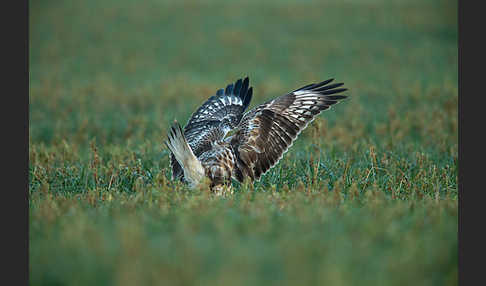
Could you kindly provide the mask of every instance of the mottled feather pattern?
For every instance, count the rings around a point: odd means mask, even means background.
[[[252,95],[248,77],[217,91],[216,95],[211,97],[192,115],[184,129],[184,134],[190,147],[202,165],[205,170],[205,175],[211,180],[211,188],[229,183],[231,178],[242,182],[248,177],[251,181],[257,180],[278,162],[291,146],[298,136],[318,114],[347,97],[341,93],[348,89],[341,88],[342,83],[330,84],[333,78],[319,83],[310,84],[262,104],[243,114],[250,102]],[[183,172],[172,154],[171,161],[174,177],[183,177]],[[225,137],[231,129],[235,131],[233,135]]]
[[[252,97],[252,87],[249,87],[249,77],[243,79],[239,79],[233,84],[228,84],[225,89],[220,89],[193,113],[186,125],[184,129],[184,134],[195,155],[198,156],[204,152],[210,150],[213,142],[223,139],[230,130],[237,126],[250,102]],[[182,170],[172,154],[171,157],[171,164],[174,178],[181,178],[183,174]]]
[[[347,90],[341,87],[342,83],[327,85],[332,79],[320,83],[308,85],[256,107],[256,108],[245,115],[240,123],[239,130],[232,139],[232,145],[239,157],[238,163],[242,176],[247,176],[257,180],[280,160],[292,145],[297,137],[318,114],[324,110],[328,109],[346,96],[337,94]]]
[[[230,147],[230,146],[221,142],[216,142],[214,148],[208,151],[203,153],[199,158],[206,170],[206,175],[211,181],[211,186],[223,184],[228,184],[231,178],[235,163],[233,152]]]

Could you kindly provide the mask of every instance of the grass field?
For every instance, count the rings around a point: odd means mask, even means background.
[[[190,1],[45,1],[30,1],[29,188],[29,278],[32,285],[457,285],[458,167],[457,1],[265,1],[212,1],[203,3]],[[346,84],[349,98],[318,117],[302,134],[280,163],[252,186],[234,183],[235,195],[216,197],[206,190],[192,190],[171,179],[168,152],[162,141],[173,118],[185,123],[193,111],[218,89],[247,74],[254,89],[253,106],[312,82],[333,78]]]

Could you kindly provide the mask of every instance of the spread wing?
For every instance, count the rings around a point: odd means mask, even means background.
[[[334,79],[330,79],[319,83],[307,85],[292,92],[265,103],[256,107],[244,115],[235,134],[229,139],[237,158],[237,169],[235,173],[236,179],[241,182],[245,177],[249,177],[253,180],[258,179],[279,161],[303,129],[322,111],[328,109],[346,96],[338,94],[348,89],[338,88],[344,83],[329,84]]]
[[[195,156],[197,157],[211,148],[211,144],[216,141],[223,139],[227,133],[238,125],[242,117],[252,98],[252,87],[249,87],[249,79],[247,76],[244,80],[238,79],[234,84],[230,84],[224,89],[220,89],[194,112],[188,121],[184,129],[184,135]],[[174,178],[178,178],[183,176],[183,171],[172,153],[171,158],[171,164]]]

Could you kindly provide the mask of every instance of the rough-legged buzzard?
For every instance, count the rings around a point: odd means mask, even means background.
[[[165,143],[171,152],[171,164],[174,178],[187,182],[192,187],[196,187],[205,177],[209,178],[211,189],[220,191],[230,184],[232,178],[242,182],[246,179],[257,180],[279,161],[303,129],[322,111],[328,109],[339,101],[347,96],[340,94],[348,89],[341,88],[343,83],[330,84],[333,79],[307,85],[298,89],[257,106],[244,114],[251,100],[253,88],[249,86],[249,80],[247,76],[244,80],[238,79],[234,84],[230,84],[224,89],[219,90],[194,112],[183,130],[176,120],[168,133],[168,139]]]

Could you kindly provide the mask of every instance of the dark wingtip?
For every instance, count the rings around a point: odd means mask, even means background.
[[[323,95],[327,95],[334,94],[346,91],[349,89],[345,88],[339,88],[337,89],[333,89],[321,91],[319,91],[319,94]]]
[[[243,104],[245,108],[245,110],[248,106],[252,98],[253,87],[250,87],[247,92],[243,102]]]
[[[239,95],[238,93],[237,95],[244,101],[245,98],[248,92],[249,82],[249,80],[247,76],[243,81]]]
[[[244,85],[246,83],[248,86],[249,84],[249,77],[250,76],[246,75],[243,80]]]
[[[244,86],[245,85],[249,85],[249,78],[250,77],[246,76],[243,81]]]
[[[307,89],[315,89],[326,85],[332,82],[333,80],[334,82],[334,78],[330,78],[330,79],[323,81],[313,85],[314,86],[312,86]]]
[[[326,85],[316,88],[312,88],[312,90],[317,91],[322,91],[336,88],[344,85],[344,83],[336,83],[334,84]]]
[[[238,96],[239,95],[242,88],[242,79],[239,79],[235,82],[234,87],[233,94]]]
[[[331,78],[329,79],[318,83],[314,83],[306,85],[295,90],[292,92],[303,90],[312,90],[323,86],[333,81],[334,79],[335,78]]]
[[[225,94],[228,95],[230,95],[232,93],[234,85],[233,87],[233,84],[228,84],[225,90]]]

